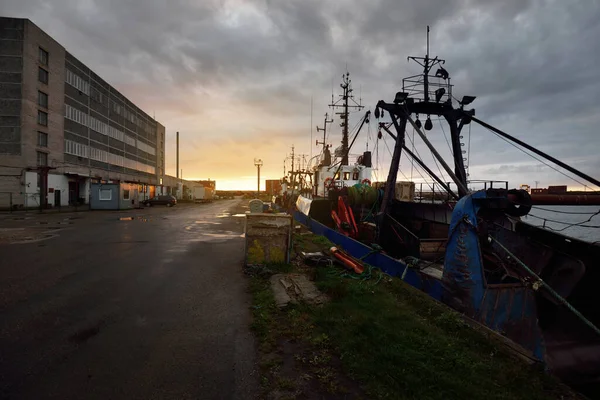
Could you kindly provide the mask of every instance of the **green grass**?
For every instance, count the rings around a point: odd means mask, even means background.
[[[340,354],[347,372],[363,383],[368,393],[375,398],[384,399],[412,398],[417,399],[539,399],[558,398],[562,395],[568,395],[569,391],[542,371],[539,366],[529,366],[517,360],[466,325],[458,314],[397,279],[383,279],[377,286],[373,283],[339,278],[339,271],[335,267],[320,269],[317,275],[317,282],[320,289],[333,296],[333,300],[322,308],[314,310],[314,320],[316,325],[331,338]]]
[[[253,327],[259,341],[261,353],[269,355],[267,364],[262,365],[264,394],[282,390],[281,385],[291,391],[290,377],[281,377],[279,368],[283,363],[281,344],[282,339],[301,343],[302,351],[293,357],[298,374],[293,378],[297,381],[308,380],[319,386],[319,398],[344,398],[348,392],[360,395],[348,398],[396,399],[544,399],[577,398],[564,386],[543,372],[540,366],[530,366],[518,360],[465,324],[458,314],[401,281],[387,277],[380,280],[378,271],[373,274],[375,279],[367,281],[355,280],[341,277],[342,270],[336,267],[319,267],[314,274],[317,287],[331,297],[331,301],[321,306],[295,305],[282,310],[276,308],[266,275],[251,277],[251,288],[254,300],[254,320]],[[314,250],[318,247],[325,248],[331,244],[312,235],[295,235],[295,248]],[[359,386],[348,390],[344,377],[351,377]],[[290,271],[290,266],[278,266],[271,271]]]

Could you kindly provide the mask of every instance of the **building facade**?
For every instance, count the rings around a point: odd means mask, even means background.
[[[71,54],[61,45],[27,19],[0,18],[0,208],[13,204],[13,208],[47,206],[63,206],[69,204],[88,204],[92,183],[137,183],[140,200],[164,192],[161,186],[165,171],[165,128]]]

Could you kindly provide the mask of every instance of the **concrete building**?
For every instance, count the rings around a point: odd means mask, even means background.
[[[65,48],[27,19],[0,18],[0,207],[39,207],[40,203],[56,206],[89,202],[92,183],[137,183],[140,201],[166,191],[161,186],[165,169],[165,128],[71,54]]]

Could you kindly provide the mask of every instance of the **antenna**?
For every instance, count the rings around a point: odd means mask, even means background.
[[[342,146],[342,156],[341,165],[348,165],[348,132],[349,108],[355,108],[360,109],[364,108],[361,103],[357,103],[354,99],[353,90],[351,86],[351,81],[349,72],[347,72],[342,75],[342,82],[340,86],[344,92],[336,102],[333,102],[329,105],[333,110],[340,107],[344,110],[335,114],[339,115],[342,121],[340,125],[343,129]],[[353,104],[350,104],[350,99]]]
[[[312,149],[313,131],[313,97],[311,94],[311,107],[310,130],[311,135],[310,142],[311,144],[310,149],[310,156],[312,160]]]
[[[430,28],[428,24],[427,26],[427,55],[426,57],[430,56],[429,55],[429,42]]]

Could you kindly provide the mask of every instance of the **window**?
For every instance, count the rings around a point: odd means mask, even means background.
[[[48,161],[48,157],[47,153],[41,152],[37,152],[37,165],[40,166],[45,166],[48,164],[47,159]]]
[[[128,190],[124,190],[123,193],[123,200],[128,200],[130,199],[129,194],[130,191]]]
[[[92,87],[91,89],[90,87],[90,96],[93,101],[100,103],[104,103],[103,98],[103,94],[96,89]]]
[[[45,112],[38,110],[38,124],[45,126],[48,126],[48,114]]]
[[[354,172],[353,174],[353,178],[351,179],[355,180],[358,180],[359,178],[359,174],[358,172]]]
[[[45,65],[47,66],[48,64],[49,55],[47,51],[46,51],[40,47],[39,50],[39,60],[40,64]]]
[[[45,84],[48,84],[48,71],[40,67],[38,69],[38,77],[39,81]]]
[[[136,146],[136,140],[133,138],[127,135],[124,135],[124,139],[125,143],[126,143],[132,146]]]
[[[344,172],[343,176],[343,180],[349,180],[350,176],[350,173],[348,172]]]
[[[65,140],[65,153],[68,154],[74,155],[80,157],[89,158],[89,147],[83,144],[79,143],[69,140]]]
[[[48,137],[47,133],[42,132],[38,132],[38,146],[41,147],[47,147],[48,143]]]
[[[91,121],[89,115],[75,108],[68,105],[65,105],[65,118],[72,120],[76,122],[85,126],[89,126],[91,125]]]
[[[99,189],[99,200],[102,201],[110,201],[112,198],[112,190],[110,189]]]
[[[79,76],[68,69],[66,71],[66,76],[65,81],[69,84],[77,89],[81,92],[89,96],[90,90],[89,83]]]
[[[48,108],[48,96],[46,93],[39,91],[38,92],[38,105],[45,108]]]

